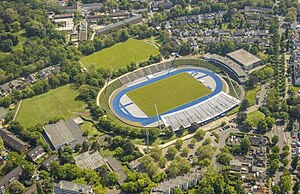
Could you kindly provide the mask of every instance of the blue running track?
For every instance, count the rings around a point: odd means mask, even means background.
[[[216,83],[216,87],[214,91],[208,95],[193,101],[185,104],[161,114],[159,116],[166,114],[172,113],[177,111],[182,110],[199,103],[214,96],[222,91],[223,85],[221,79],[214,73],[213,72],[202,69],[194,68],[185,68],[183,69],[179,69],[171,72],[167,74],[162,75],[132,86],[130,86],[117,93],[112,102],[112,107],[114,111],[118,116],[130,121],[141,123],[144,126],[148,125],[157,121],[157,117],[155,116],[146,118],[142,118],[136,117],[130,114],[128,110],[126,108],[127,105],[122,105],[120,102],[120,98],[121,100],[122,96],[131,91],[147,85],[155,82],[169,77],[183,72],[193,71],[194,72],[199,72],[205,74],[203,77],[209,76],[214,79]],[[124,111],[122,109],[123,107]]]

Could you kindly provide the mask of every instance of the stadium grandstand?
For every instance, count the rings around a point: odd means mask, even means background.
[[[171,127],[173,131],[178,131],[181,127],[186,128],[190,127],[192,123],[195,123],[200,124],[210,120],[219,116],[223,113],[231,109],[237,105],[240,101],[237,99],[223,92],[221,92],[216,95],[206,100],[195,105],[179,111],[164,115],[161,116],[162,120],[167,127]]]
[[[237,79],[240,83],[244,83],[247,79],[247,74],[241,66],[237,63],[230,59],[226,57],[221,56],[217,54],[206,54],[204,57],[205,60],[210,61],[216,64],[220,65],[231,72]]]
[[[148,76],[161,72],[167,70],[171,67],[171,62],[165,62],[163,63],[159,63],[155,65],[150,66],[143,69],[140,69],[131,73],[128,74],[120,78],[120,80],[123,85],[137,81],[138,79],[145,78]],[[143,80],[138,80],[141,81]]]

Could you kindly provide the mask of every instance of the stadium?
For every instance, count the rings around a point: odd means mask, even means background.
[[[120,120],[125,123],[133,126],[146,127],[155,127],[163,125],[175,131],[183,128],[187,128],[194,124],[204,124],[219,117],[239,104],[239,100],[229,95],[227,82],[221,76],[210,70],[199,67],[185,65],[173,68],[172,61],[168,61],[149,66],[121,76],[118,80],[122,85],[112,93],[109,98],[109,106],[112,113]]]

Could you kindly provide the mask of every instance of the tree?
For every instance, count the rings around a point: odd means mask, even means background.
[[[9,193],[18,194],[22,194],[24,192],[25,188],[19,181],[14,181],[9,185],[8,189]]]
[[[245,121],[247,117],[247,116],[245,112],[238,112],[237,117],[236,119],[238,124],[242,124],[244,120]]]
[[[300,189],[300,181],[298,181],[300,180],[296,181],[294,185],[292,191],[293,189],[293,194],[298,194]]]
[[[20,123],[16,121],[12,121],[9,126],[9,130],[14,133],[20,134],[23,129],[23,128],[20,124]]]
[[[194,137],[197,141],[201,141],[204,137],[205,135],[205,131],[201,130],[203,129],[198,129],[195,134]]]
[[[272,144],[275,145],[279,142],[279,136],[275,135],[272,137]]]
[[[173,192],[175,194],[184,194],[184,193],[181,189],[177,188],[175,188]]]
[[[292,182],[290,174],[288,170],[286,169],[284,169],[283,174],[280,178],[280,186],[281,192],[286,193],[284,192],[289,192],[291,190],[292,186]]]
[[[291,166],[293,169],[293,170],[297,169],[298,161],[299,161],[299,157],[296,153],[296,156],[292,159]]]
[[[266,133],[268,129],[268,127],[267,123],[265,119],[260,119],[258,122],[257,127],[257,131],[261,133]]]
[[[177,150],[180,150],[183,144],[183,140],[181,139],[177,139],[175,143],[175,146]]]
[[[166,156],[169,160],[173,160],[175,157],[177,153],[177,151],[175,147],[173,146],[172,146],[168,148]]]
[[[248,153],[250,146],[250,140],[246,137],[244,137],[241,141],[240,148],[241,146],[241,153],[245,155]]]
[[[182,149],[181,156],[183,157],[187,157],[189,153],[189,149],[185,147],[185,148]]]
[[[34,20],[30,20],[32,21],[27,22],[25,25],[26,34],[29,36],[37,36],[41,38],[43,38],[46,34],[46,30],[44,26],[41,22]]]
[[[218,162],[223,165],[229,165],[230,161],[232,160],[232,156],[229,151],[228,149],[224,148],[221,150],[221,152],[217,157]]]
[[[83,142],[82,147],[83,151],[88,151],[90,146],[89,142],[87,140]]]
[[[246,111],[247,109],[250,105],[249,101],[247,100],[249,99],[244,99],[241,104],[240,108],[238,109],[241,111]]]
[[[198,157],[199,160],[203,160],[203,159],[207,158],[211,160],[213,156],[214,152],[214,147],[212,145],[208,144],[209,145],[200,146],[198,149],[199,154]]]
[[[100,143],[99,145],[98,141],[94,141],[91,146],[91,149],[95,150],[99,150],[100,148]]]
[[[119,177],[117,173],[113,172],[109,172],[107,176],[108,185],[112,186],[116,184],[117,184],[118,179]]]
[[[26,184],[31,182],[32,178],[33,174],[34,176],[35,166],[33,164],[28,162],[29,163],[26,163],[23,167],[23,171],[20,178],[21,181]]]

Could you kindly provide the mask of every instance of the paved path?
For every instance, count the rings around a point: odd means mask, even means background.
[[[22,101],[21,99],[19,103],[18,103],[16,111],[14,115],[13,121],[15,121],[17,116],[22,103]]]

